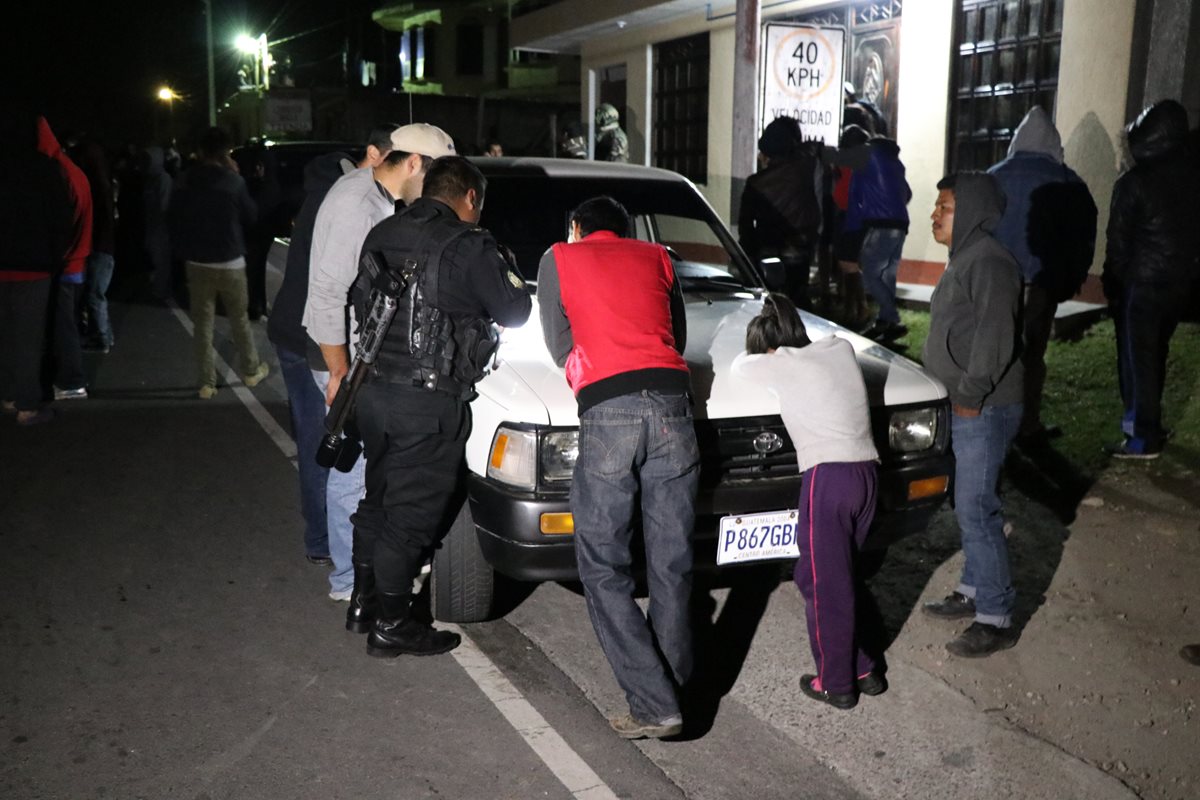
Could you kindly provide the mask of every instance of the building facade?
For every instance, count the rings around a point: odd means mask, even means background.
[[[1200,104],[1200,5],[1193,0],[841,0],[760,0],[761,23],[790,22],[839,27],[845,31],[845,74],[859,95],[875,103],[899,144],[914,194],[909,210],[913,223],[904,251],[903,278],[932,283],[944,267],[945,251],[933,241],[926,223],[936,196],[936,182],[950,170],[986,168],[1003,157],[1016,125],[1035,103],[1052,113],[1063,140],[1067,162],[1087,181],[1099,207],[1101,234],[1106,223],[1112,186],[1124,163],[1123,128],[1144,104],[1171,96],[1184,102],[1195,121]],[[611,102],[619,108],[635,162],[674,169],[694,179],[723,218],[731,219],[733,187],[740,178],[731,169],[736,4],[690,0],[616,0],[602,5],[586,0],[561,0],[511,19],[511,47],[541,52],[578,53],[581,59],[581,106],[586,120],[599,102]]]

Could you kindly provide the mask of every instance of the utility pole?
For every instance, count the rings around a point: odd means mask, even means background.
[[[212,0],[203,0],[205,8],[207,52],[208,110],[208,125],[213,128],[216,124],[215,89],[213,39],[212,12]]]
[[[737,0],[735,31],[735,56],[733,90],[733,121],[732,134],[730,224],[737,220],[746,180],[756,169],[756,144],[758,121],[758,65],[760,45],[761,15],[760,0]]]

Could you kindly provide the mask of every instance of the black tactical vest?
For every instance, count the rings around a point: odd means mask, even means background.
[[[408,262],[415,262],[417,268],[407,290],[398,299],[396,313],[382,343],[368,379],[438,391],[468,399],[473,395],[472,385],[484,375],[496,346],[495,330],[488,320],[476,315],[450,314],[438,304],[443,293],[442,280],[446,271],[442,260],[447,247],[457,239],[476,229],[454,218],[438,216],[428,219],[413,218],[411,207],[398,212],[393,236],[377,250],[390,269],[399,273]],[[352,291],[357,319],[364,320],[371,281],[365,272],[361,271]]]

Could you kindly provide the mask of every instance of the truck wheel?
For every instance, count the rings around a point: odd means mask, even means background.
[[[489,619],[492,613],[495,588],[495,572],[483,556],[468,502],[464,502],[448,533],[437,552],[432,565],[430,593],[432,612],[435,619],[446,622],[477,622]]]

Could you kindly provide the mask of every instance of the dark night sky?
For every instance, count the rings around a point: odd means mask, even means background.
[[[166,108],[153,95],[166,82],[184,97],[174,104],[174,128],[180,135],[207,122],[207,95],[204,5],[200,0],[63,0],[47,3],[22,0],[18,9],[6,10],[0,29],[0,45],[5,61],[17,61],[3,68],[5,91],[37,105],[58,132],[85,130],[113,146],[126,141],[145,143],[166,129]],[[217,106],[236,88],[235,76],[240,59],[232,43],[238,32],[266,32],[272,41],[344,19],[346,3],[335,0],[212,0]],[[297,65],[338,62],[344,31],[340,24],[271,49],[277,60],[286,52]]]

